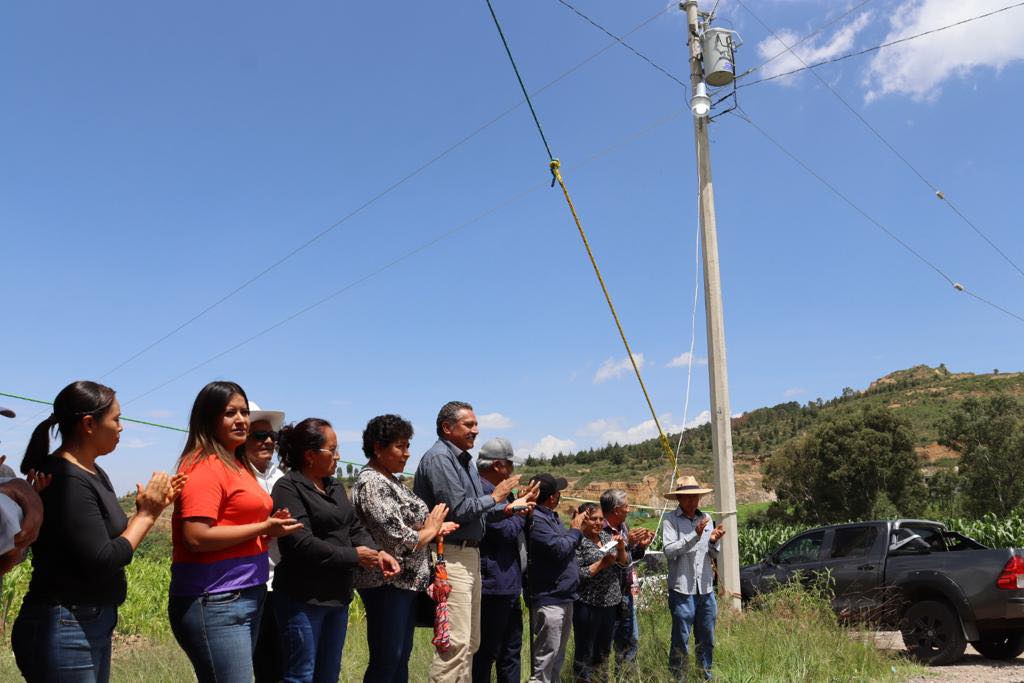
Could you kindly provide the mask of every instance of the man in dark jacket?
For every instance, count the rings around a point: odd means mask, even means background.
[[[579,573],[575,551],[583,537],[579,528],[582,516],[573,517],[572,530],[564,527],[556,511],[562,491],[567,487],[567,480],[546,473],[536,475],[530,483],[539,483],[538,504],[531,516],[528,535],[528,555],[529,559],[528,580],[532,637],[531,683],[550,683],[558,681],[572,624],[573,601],[578,597]]]
[[[513,495],[509,493],[505,505],[499,506],[488,515],[485,534],[480,546],[482,589],[481,614],[486,616],[481,621],[481,643],[473,659],[472,679],[474,683],[490,683],[492,667],[496,668],[496,683],[519,683],[523,620],[520,598],[522,587],[522,573],[526,559],[525,536],[525,515],[535,507],[533,502],[514,507]],[[512,476],[515,462],[512,445],[507,439],[499,437],[490,440],[483,445],[476,459],[485,494],[490,494],[498,484]]]

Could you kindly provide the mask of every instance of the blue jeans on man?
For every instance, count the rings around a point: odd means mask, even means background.
[[[273,611],[277,620],[283,653],[283,683],[337,683],[340,673],[342,654],[346,637],[349,605],[335,606],[315,605],[291,599],[280,591],[273,591]]]
[[[388,585],[359,589],[366,613],[369,660],[363,679],[365,683],[403,683],[409,679],[408,664],[413,645],[416,592]]]
[[[57,680],[72,683],[105,683],[109,680],[112,633],[117,622],[117,605],[68,605],[27,604],[22,607],[14,624],[11,639],[17,665],[27,681]]]
[[[714,634],[717,612],[717,601],[714,593],[689,595],[670,590],[668,596],[669,607],[672,618],[672,628],[669,655],[669,669],[671,674],[680,680],[684,680],[688,663],[688,645],[691,628],[694,634],[695,646],[695,656],[705,678],[711,679],[714,642]]]
[[[260,618],[266,594],[266,586],[261,584],[247,589],[202,595],[197,597],[183,596],[171,596],[168,605],[168,614],[173,635],[190,660],[199,683],[251,683],[254,677],[252,655],[259,629]]]

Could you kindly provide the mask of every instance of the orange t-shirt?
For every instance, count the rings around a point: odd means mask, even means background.
[[[260,486],[251,471],[240,462],[235,471],[227,466],[215,455],[209,455],[178,471],[188,475],[188,479],[175,504],[172,519],[172,570],[170,595],[191,596],[239,590],[263,584],[267,581],[269,569],[266,538],[260,536],[217,551],[192,552],[185,543],[182,535],[183,520],[190,518],[206,518],[214,520],[214,526],[231,526],[264,522],[272,512],[273,500]]]

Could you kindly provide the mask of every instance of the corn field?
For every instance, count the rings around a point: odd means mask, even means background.
[[[1024,547],[1024,513],[1001,519],[991,513],[979,518],[959,518],[942,520],[950,530],[959,532],[991,548]],[[747,565],[759,562],[788,539],[810,527],[806,526],[777,524],[755,527],[741,528],[739,535],[740,565]]]

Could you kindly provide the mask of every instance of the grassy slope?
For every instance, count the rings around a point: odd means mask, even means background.
[[[752,410],[733,420],[733,438],[737,476],[757,471],[759,462],[784,443],[809,429],[824,416],[844,414],[875,406],[887,406],[909,422],[920,447],[928,447],[937,441],[942,423],[956,406],[968,396],[983,397],[1003,392],[1020,398],[1024,397],[1024,373],[980,374],[952,374],[943,367],[917,366],[882,377],[864,391],[847,390],[846,395],[827,400],[819,399],[803,405],[793,402]],[[663,481],[671,470],[657,440],[651,440],[624,446],[617,444],[555,457],[549,461],[531,459],[519,471],[526,476],[542,471],[549,471],[570,479],[574,491],[593,481],[638,481],[652,473]],[[681,465],[708,480],[712,475],[710,426],[706,425],[683,433]],[[930,466],[951,467],[956,459],[948,454],[931,462]],[[679,437],[670,434],[670,442],[675,446]],[[741,490],[740,501],[745,501]]]

